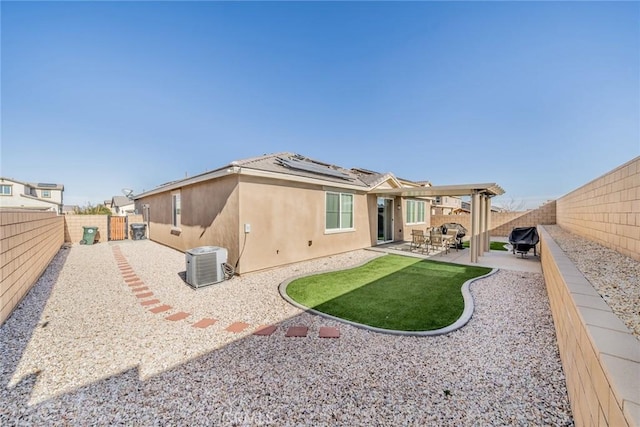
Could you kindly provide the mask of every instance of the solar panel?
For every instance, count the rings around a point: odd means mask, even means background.
[[[304,161],[295,160],[289,159],[283,159],[279,158],[278,160],[282,165],[292,169],[314,173],[333,177],[348,180],[352,178],[349,175],[334,169]]]
[[[38,183],[37,186],[40,187],[46,187],[53,188],[57,187],[57,184],[47,183]]]

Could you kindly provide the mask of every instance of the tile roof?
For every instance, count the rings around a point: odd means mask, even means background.
[[[368,181],[366,177],[349,169],[334,165],[329,164],[297,154],[288,152],[281,152],[232,162],[231,165],[239,166],[245,168],[263,171],[279,173],[309,178],[313,178],[334,183],[347,183],[358,186],[365,187],[369,187]]]
[[[360,168],[347,169],[339,166],[326,163],[298,154],[290,152],[278,152],[255,157],[247,158],[233,161],[228,164],[213,170],[205,172],[183,179],[167,182],[136,196],[136,199],[146,196],[219,177],[226,172],[231,173],[233,169],[281,174],[281,178],[274,174],[274,178],[287,179],[286,175],[290,175],[292,180],[299,178],[319,180],[319,183],[347,185],[351,187],[359,187],[365,190],[374,188],[389,179],[397,180],[392,173],[382,173]]]

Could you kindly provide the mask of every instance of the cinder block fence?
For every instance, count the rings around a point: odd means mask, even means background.
[[[600,426],[623,427],[640,426],[640,342],[614,313],[590,283],[563,252],[542,226],[540,228],[542,266],[554,322],[558,344],[574,419],[576,426]]]
[[[109,215],[78,215],[60,216],[53,212],[37,212],[25,210],[12,210],[2,209],[0,213],[0,271],[1,275],[0,290],[0,326],[6,320],[18,304],[36,282],[65,242],[76,244],[82,240],[85,226],[97,226],[100,242],[106,242],[108,238],[108,225]],[[133,215],[128,218],[129,223],[143,222],[142,215]]]
[[[60,216],[53,212],[12,211],[2,210],[0,214],[0,271],[1,277],[0,294],[1,298],[0,324],[4,323],[13,310],[35,283],[64,243],[64,217]]]

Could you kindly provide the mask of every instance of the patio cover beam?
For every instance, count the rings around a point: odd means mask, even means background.
[[[377,189],[371,192],[380,195],[389,195],[405,197],[424,197],[447,196],[470,196],[476,191],[480,193],[485,194],[490,197],[497,196],[504,194],[504,190],[496,183],[485,183],[481,184],[474,184],[452,185],[424,187],[403,188],[385,189]]]
[[[471,196],[471,213],[470,260],[473,264],[478,262],[478,257],[483,255],[489,248],[489,243],[490,209],[491,203],[490,198],[504,194],[504,190],[497,183],[484,183],[482,184],[472,184],[437,186],[425,187],[382,189],[378,189],[370,192],[379,196],[418,197],[457,196]]]

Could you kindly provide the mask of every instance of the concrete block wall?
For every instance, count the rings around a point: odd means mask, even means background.
[[[104,242],[108,241],[108,225],[109,215],[66,215],[64,218],[65,222],[64,231],[64,236],[65,242],[76,244],[80,242],[83,238],[84,230],[84,226],[93,226],[98,227],[98,231],[97,238],[99,242]]]
[[[599,243],[630,257],[640,261],[640,156],[571,192],[557,200],[557,224],[568,231]]]
[[[490,235],[504,237],[508,236],[513,228],[518,227],[534,227],[540,224],[556,224],[556,202],[552,201],[536,209],[522,212],[492,212],[490,220]],[[445,223],[453,222],[461,224],[470,232],[471,228],[471,218],[469,214],[463,214],[459,215],[431,215],[431,226],[439,226]]]
[[[543,227],[538,227],[541,240],[541,261],[552,313],[570,401],[576,426],[601,426],[624,427],[640,426],[640,342],[616,316],[594,288],[564,253]]]
[[[65,242],[70,243],[79,243],[83,238],[85,226],[94,226],[98,227],[98,238],[99,242],[108,242],[108,233],[109,215],[65,215]],[[143,215],[139,214],[127,215],[127,220],[129,225],[135,223],[144,223]],[[130,239],[131,237],[130,228],[127,232]]]
[[[12,210],[1,210],[0,218],[0,324],[4,323],[14,309],[35,283],[64,243],[64,218],[53,212],[40,212]]]
[[[508,236],[513,229],[517,227],[534,227],[538,225],[549,225],[556,224],[556,201],[551,201],[533,210],[528,211],[524,214],[510,220],[503,221],[501,216],[505,213],[495,213],[497,220],[495,224],[491,222],[491,235],[496,236]]]

